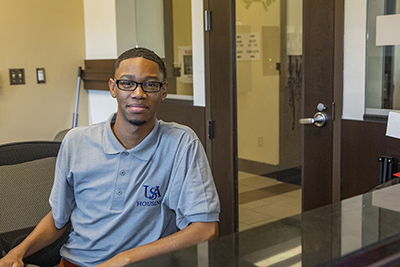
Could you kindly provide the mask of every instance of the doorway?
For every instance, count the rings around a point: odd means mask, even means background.
[[[239,215],[239,231],[245,230],[260,225],[300,213],[302,208],[301,171],[301,129],[298,121],[301,115],[302,69],[302,1],[285,0],[277,1],[249,1],[236,0],[236,44],[237,84],[237,117],[238,139],[238,193]]]

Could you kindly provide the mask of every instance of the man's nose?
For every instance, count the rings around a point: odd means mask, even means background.
[[[138,84],[137,88],[131,93],[131,97],[134,98],[146,98],[147,96],[146,92],[144,92],[142,88],[142,84]]]

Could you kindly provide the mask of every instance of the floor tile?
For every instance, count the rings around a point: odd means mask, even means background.
[[[238,190],[239,195],[240,193],[254,190],[254,187],[249,186],[241,184],[240,186],[239,184]]]
[[[273,216],[268,215],[260,213],[245,209],[239,209],[239,221],[240,223],[249,224],[253,224],[257,222],[268,220],[275,216]]]
[[[278,184],[262,188],[260,188],[258,189],[267,192],[272,192],[278,195],[294,191],[299,189],[299,186],[295,185],[287,184],[280,183],[282,184]]]
[[[270,196],[272,197],[260,199],[260,201],[272,204],[277,203],[284,203],[294,201],[302,201],[297,198],[289,196],[283,195],[277,195],[273,196]]]
[[[300,189],[285,193],[283,195],[294,197],[301,199],[302,197],[302,192],[301,187]]]
[[[251,211],[258,213],[273,217],[281,218],[285,218],[291,216],[301,213],[301,209],[300,211],[297,207],[288,206],[284,208],[281,207],[283,206],[275,205],[269,205],[269,206],[257,208]]]
[[[244,172],[239,172],[239,227],[239,231],[243,231],[249,229],[291,216],[301,213],[301,205],[302,193],[301,186],[276,181],[275,179]]]
[[[253,177],[258,175],[250,173],[249,173],[241,171],[239,171],[238,174],[238,180],[242,180],[243,179]]]
[[[276,217],[272,217],[269,219],[264,221],[260,221],[252,224],[250,225],[249,226],[253,228],[254,227],[260,226],[265,224],[273,222],[282,219],[277,217]]]
[[[242,231],[253,228],[254,226],[250,224],[246,224],[239,222],[239,232]]]
[[[272,192],[270,192],[259,190],[251,190],[253,191],[248,191],[240,193],[239,196],[239,205],[254,201],[267,198],[274,196],[276,196],[276,194]]]
[[[246,178],[240,180],[240,184],[250,186],[256,188],[262,188],[274,185],[281,184],[282,182],[277,181],[274,179],[264,177],[260,176],[256,176],[252,177]]]
[[[270,203],[266,203],[266,202],[260,200],[256,200],[256,201],[249,202],[244,204],[241,204],[240,207],[251,210],[256,208],[263,207],[269,205],[270,205]]]

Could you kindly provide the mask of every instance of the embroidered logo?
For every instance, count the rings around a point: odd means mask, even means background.
[[[161,197],[160,191],[159,190],[159,186],[151,187],[153,188],[148,189],[149,186],[148,185],[144,185],[145,189],[145,197],[151,199],[149,200],[154,200],[159,197]]]
[[[137,201],[137,206],[157,206],[161,204],[161,200],[157,200],[157,198],[161,198],[160,186],[157,186],[151,187],[148,185],[144,185],[144,196],[150,200],[152,201]]]

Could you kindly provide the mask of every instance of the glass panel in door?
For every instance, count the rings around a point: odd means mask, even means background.
[[[301,141],[299,120],[301,107],[302,65],[302,1],[297,0],[267,1],[236,0],[237,85],[238,137],[239,179],[239,231],[251,228],[266,223],[300,213],[301,209]]]

